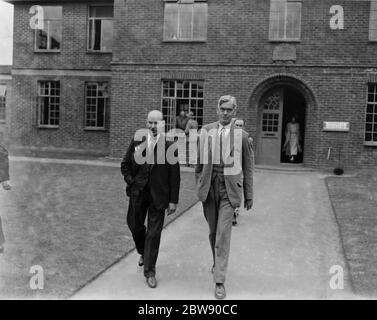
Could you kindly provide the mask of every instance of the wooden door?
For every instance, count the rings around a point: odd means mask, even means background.
[[[268,94],[261,102],[260,110],[259,129],[258,154],[258,163],[268,165],[276,165],[280,163],[282,124],[283,104],[283,89],[275,89]]]

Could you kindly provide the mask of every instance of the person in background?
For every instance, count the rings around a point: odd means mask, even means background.
[[[236,128],[240,128],[244,130],[244,121],[245,120],[241,119],[234,118],[233,120],[235,127]],[[253,138],[249,136],[248,140],[251,147],[252,165],[253,166],[252,171],[254,168],[254,161],[253,142]],[[239,207],[234,210],[234,212],[232,224],[233,226],[237,225],[237,218],[239,214]]]
[[[296,122],[296,117],[292,115],[291,120],[291,121],[287,123],[286,127],[285,138],[286,138],[283,147],[282,151],[290,158],[289,160],[290,162],[294,162],[298,155],[298,153],[302,153],[302,149],[300,144],[301,140],[300,130],[300,126],[298,122]]]
[[[0,182],[4,190],[11,190],[11,187],[8,181],[9,181],[10,177],[9,176],[9,164],[8,153],[7,149],[3,146],[2,140],[2,136],[1,134],[0,151]],[[4,247],[5,239],[2,227],[1,216],[0,219],[0,253],[4,253]]]
[[[189,138],[190,130],[198,130],[198,122],[195,120],[193,111],[189,111],[187,114],[188,120],[185,130],[186,140],[186,162],[188,166],[191,166],[189,162],[189,154],[190,156],[189,147]]]
[[[176,118],[176,123],[175,128],[180,130],[185,131],[187,123],[189,119],[186,114],[185,105],[182,105],[180,109],[180,113],[179,114]]]

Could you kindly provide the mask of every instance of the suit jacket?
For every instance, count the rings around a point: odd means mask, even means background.
[[[179,162],[172,164],[168,163],[166,156],[167,149],[174,143],[166,140],[166,136],[162,134],[161,135],[154,150],[155,159],[159,159],[159,162],[156,161],[152,164],[145,163],[141,164],[137,163],[134,156],[136,148],[144,148],[143,154],[145,157],[146,151],[146,138],[142,141],[135,141],[133,137],[125,155],[121,163],[121,172],[127,185],[127,195],[131,197],[132,193],[131,190],[142,190],[149,181],[150,192],[153,200],[154,206],[159,210],[165,210],[171,202],[177,204],[179,200],[180,178],[180,169]],[[158,147],[162,146],[163,141],[165,144],[164,152],[157,154]],[[161,163],[163,161],[166,163]]]
[[[241,206],[242,196],[242,189],[243,191],[245,200],[249,200],[253,199],[253,167],[254,157],[252,147],[249,141],[247,132],[243,130],[236,130],[237,135],[235,137],[234,124],[232,124],[228,137],[229,141],[227,141],[230,150],[228,158],[225,161],[224,174],[226,189],[231,205],[235,208]],[[195,170],[197,185],[197,194],[200,201],[206,201],[210,188],[213,166],[213,143],[219,144],[218,140],[219,138],[217,133],[219,122],[215,122],[202,127],[200,134],[200,140],[205,141],[204,135],[209,134],[208,143],[208,152],[207,163],[201,163],[201,158],[205,152],[202,145],[198,145],[198,160]],[[233,140],[239,138],[243,144],[235,144]],[[229,165],[227,164],[233,156],[234,162]],[[238,161],[240,170],[233,164]]]
[[[4,181],[8,181],[9,179],[9,167],[8,152],[4,147],[0,145],[0,183]]]

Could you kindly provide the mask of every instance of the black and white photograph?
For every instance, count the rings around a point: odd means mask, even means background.
[[[0,0],[0,300],[119,300],[136,302],[135,316],[172,318],[207,314],[230,318],[240,313],[242,300],[377,300],[377,0]]]

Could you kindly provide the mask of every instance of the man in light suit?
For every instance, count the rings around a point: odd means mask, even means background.
[[[237,106],[235,97],[227,95],[220,97],[217,107],[219,121],[203,126],[199,135],[198,161],[195,169],[198,199],[202,202],[205,217],[209,226],[209,240],[213,256],[213,263],[212,271],[215,284],[215,297],[219,299],[225,298],[226,292],[224,286],[229,255],[232,224],[234,209],[241,206],[242,196],[242,189],[244,193],[244,205],[247,210],[251,210],[253,203],[253,188],[252,149],[248,139],[248,134],[241,129],[236,129],[232,120],[236,113]]]

